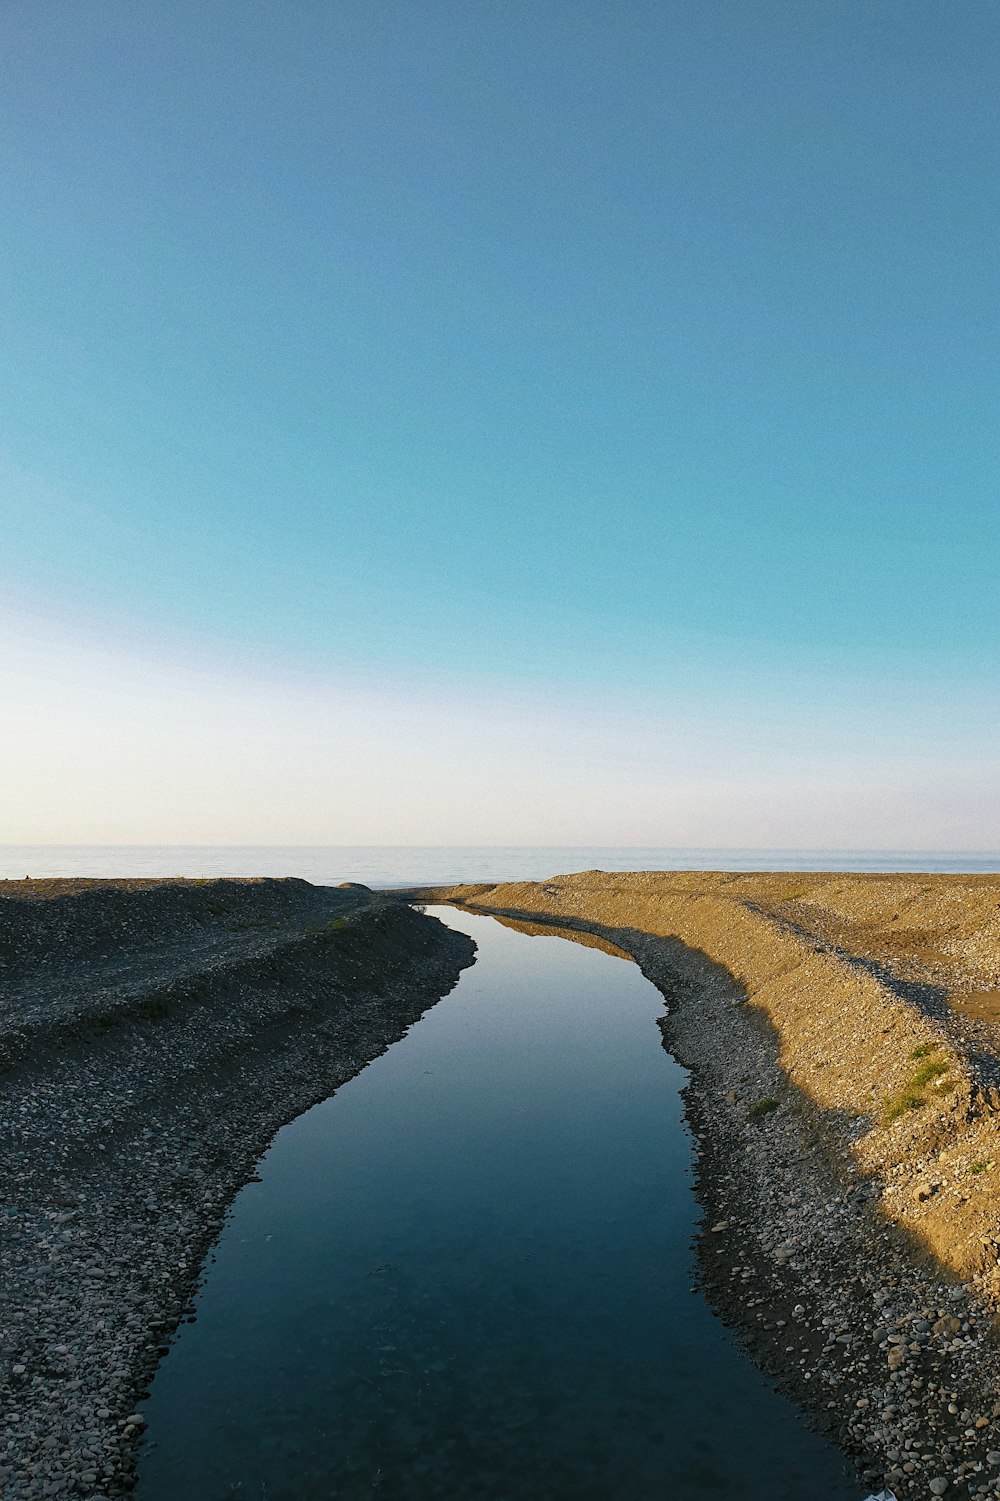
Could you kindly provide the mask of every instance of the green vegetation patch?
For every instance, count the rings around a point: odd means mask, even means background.
[[[919,1068],[915,1071],[899,1091],[888,1097],[883,1108],[882,1117],[883,1124],[891,1124],[909,1112],[922,1108],[928,1103],[928,1086],[938,1079],[937,1094],[949,1093],[955,1086],[954,1081],[946,1081],[945,1076],[950,1072],[950,1063],[941,1055],[926,1057],[928,1050],[916,1049],[910,1058],[926,1058]]]
[[[328,939],[342,932],[350,926],[349,918],[342,915],[326,921],[314,922],[303,927],[302,932],[308,936]]]
[[[747,1117],[751,1120],[759,1120],[778,1109],[780,1103],[772,1098],[765,1098],[754,1102],[749,1108]]]
[[[891,1124],[908,1112],[922,1108],[927,1102],[920,1091],[909,1088],[904,1088],[886,1101],[883,1111],[882,1119],[885,1124]]]
[[[942,1058],[931,1058],[912,1076],[911,1085],[917,1088],[921,1088],[936,1078],[944,1076],[949,1070],[948,1062]]]

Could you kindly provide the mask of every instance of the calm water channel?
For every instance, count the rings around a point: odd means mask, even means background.
[[[661,997],[632,964],[554,936],[526,936],[491,920],[440,908],[437,915],[476,938],[478,961],[409,1034],[335,1095],[282,1130],[233,1208],[199,1296],[196,1321],[185,1326],[153,1383],[138,1492],[142,1501],[218,1501],[231,1496],[293,1501],[377,1496],[458,1501],[594,1501],[725,1497],[772,1501],[857,1501],[862,1493],[837,1454],[758,1375],[691,1285],[697,1208],[691,1189],[692,1146],[682,1118],[683,1073],[660,1044]]]

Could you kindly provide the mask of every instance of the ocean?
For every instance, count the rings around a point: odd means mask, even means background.
[[[296,876],[322,885],[353,881],[377,888],[411,885],[537,879],[589,869],[615,871],[692,869],[697,870],[761,871],[772,870],[1000,873],[1000,851],[835,850],[572,846],[395,846],[51,845],[0,845],[0,878],[93,876],[100,877],[147,877]]]

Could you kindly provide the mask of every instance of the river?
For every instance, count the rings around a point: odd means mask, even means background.
[[[661,996],[634,965],[611,953],[553,936],[528,936],[493,919],[442,908],[430,910],[476,939],[478,961],[409,1033],[333,1096],[283,1128],[233,1207],[206,1272],[195,1311],[160,1366],[149,1399],[137,1494],[141,1501],[219,1501],[232,1496],[272,1501],[375,1497],[461,1501],[581,1501],[734,1498],[744,1501],[857,1501],[863,1491],[842,1460],[759,1375],[692,1285],[698,1209],[693,1192],[693,1145],[683,1119],[684,1072],[660,1044]]]

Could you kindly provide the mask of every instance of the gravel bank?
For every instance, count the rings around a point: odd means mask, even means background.
[[[0,1226],[0,1404],[0,1495],[18,1501],[51,1496],[121,1496],[131,1488],[140,1423],[134,1409],[193,1294],[200,1267],[230,1201],[278,1127],[343,1084],[395,1040],[452,985],[474,954],[470,939],[361,887],[322,889],[297,881],[157,883],[8,883],[0,893]]]
[[[664,1044],[691,1072],[686,1111],[699,1148],[699,1191],[707,1213],[699,1250],[703,1278],[716,1305],[756,1359],[841,1445],[871,1483],[905,1497],[1000,1496],[1000,1347],[996,1338],[999,1134],[992,1081],[996,1033],[970,1030],[947,996],[992,982],[1000,956],[994,937],[1000,881],[986,877],[964,901],[955,878],[873,878],[861,894],[840,876],[839,908],[855,906],[849,921],[817,893],[826,878],[614,875],[594,872],[540,883],[427,890],[413,895],[601,938],[630,954],[667,998]],[[895,931],[880,945],[870,941],[906,899],[923,942],[910,951]],[[966,943],[954,939],[956,909],[974,930]],[[952,950],[928,945],[928,934],[946,935]],[[933,1063],[924,1085],[911,1083]]]

